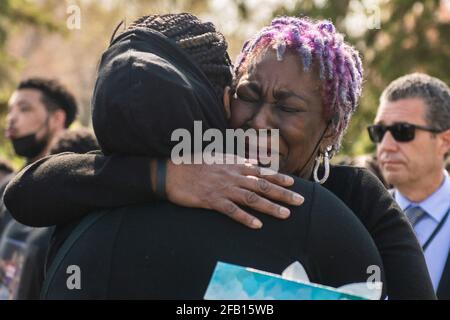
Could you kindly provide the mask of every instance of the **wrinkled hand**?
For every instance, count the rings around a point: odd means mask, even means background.
[[[262,175],[261,168],[252,161],[241,158],[246,164],[187,164],[175,165],[169,159],[167,163],[166,192],[168,200],[181,206],[202,208],[215,210],[253,229],[262,228],[262,222],[258,219],[244,210],[239,206],[244,206],[275,217],[284,219],[290,216],[290,210],[273,202],[276,201],[292,205],[301,205],[305,199],[300,195],[284,188],[293,185],[294,181],[292,177],[278,173],[271,175]],[[227,158],[232,157],[236,160],[237,156],[223,155]]]

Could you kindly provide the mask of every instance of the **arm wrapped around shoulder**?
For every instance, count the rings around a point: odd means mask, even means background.
[[[67,223],[83,216],[87,213],[99,208],[120,206],[132,203],[141,203],[150,201],[155,198],[151,188],[150,179],[150,158],[141,156],[126,156],[116,155],[106,156],[98,152],[84,154],[64,153],[43,158],[27,166],[12,179],[5,190],[4,203],[15,219],[24,224],[36,227],[41,227]]]

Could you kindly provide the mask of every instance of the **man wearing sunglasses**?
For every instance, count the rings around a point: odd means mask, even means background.
[[[393,195],[409,220],[424,251],[429,272],[439,299],[450,299],[450,179],[444,165],[450,149],[450,89],[444,82],[424,74],[415,73],[404,76],[392,82],[382,93],[374,125],[368,127],[369,136],[377,146],[377,156],[381,170],[386,181],[394,187]]]

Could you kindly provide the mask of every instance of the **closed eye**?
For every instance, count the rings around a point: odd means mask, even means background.
[[[282,111],[284,112],[291,113],[301,112],[301,110],[283,105],[277,105],[277,108]]]
[[[238,98],[239,99],[243,101],[251,103],[255,103],[259,101],[259,99],[258,98],[247,95],[237,92],[237,94],[236,94]]]
[[[23,106],[18,109],[22,112],[30,112],[31,110],[32,109],[28,106]]]

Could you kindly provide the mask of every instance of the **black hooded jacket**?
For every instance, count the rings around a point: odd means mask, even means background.
[[[93,97],[93,109],[92,118],[94,130],[102,150],[106,154],[115,153],[137,155],[150,155],[156,157],[168,157],[177,141],[171,141],[172,131],[181,128],[186,129],[193,137],[194,133],[194,121],[202,121],[203,130],[214,128],[224,132],[227,125],[224,109],[205,75],[193,61],[169,39],[160,33],[149,29],[138,29],[122,34],[115,39],[107,51],[103,54]]]

